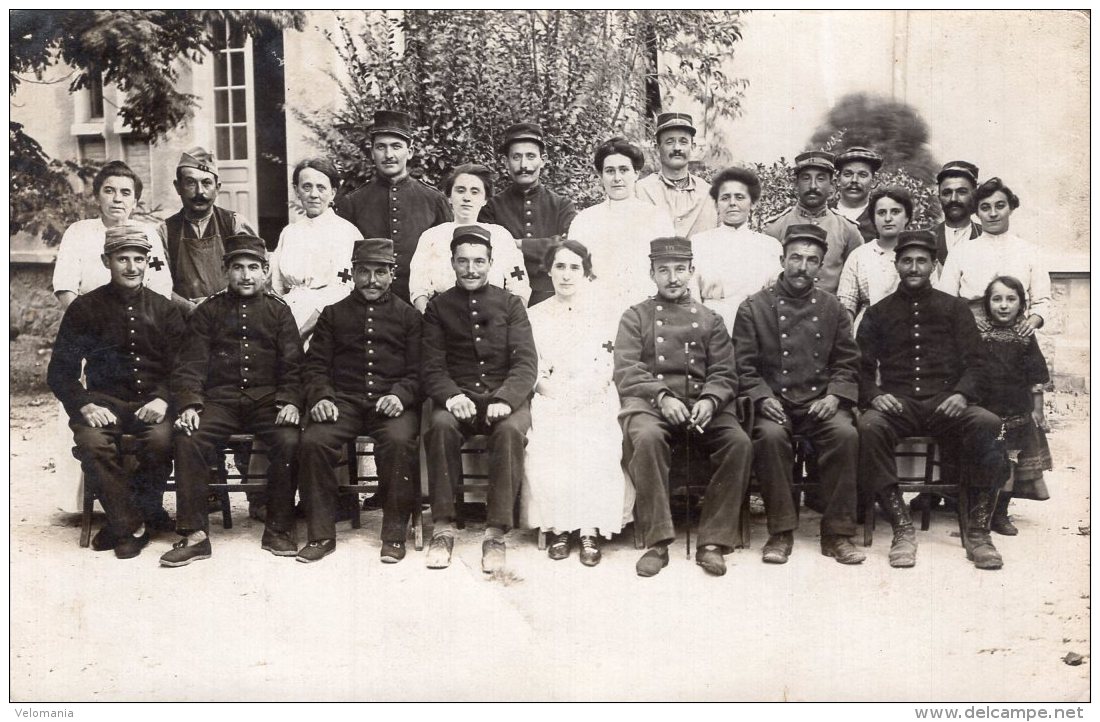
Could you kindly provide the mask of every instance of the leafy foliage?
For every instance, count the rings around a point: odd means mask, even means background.
[[[712,117],[737,115],[745,81],[728,77],[720,70],[741,35],[738,11],[563,10],[551,11],[454,11],[408,10],[398,16],[371,12],[362,31],[345,22],[330,38],[348,73],[337,77],[342,103],[339,109],[299,114],[324,151],[341,164],[348,188],[358,186],[370,178],[369,129],[376,108],[403,109],[413,114],[416,131],[412,172],[438,184],[455,165],[476,160],[492,166],[503,131],[515,121],[538,121],[547,136],[545,182],[568,193],[583,208],[601,196],[591,161],[594,146],[613,135],[624,135],[644,147],[652,146],[651,128],[646,126],[646,114],[660,111],[662,93],[678,93],[703,103]],[[676,58],[677,67],[659,66],[661,55]]]
[[[241,10],[17,10],[9,12],[9,95],[14,94],[31,73],[40,81],[45,71],[61,61],[74,70],[70,93],[88,87],[95,76],[125,93],[125,100],[117,109],[118,116],[136,135],[154,141],[190,119],[196,105],[196,97],[178,90],[179,59],[201,64],[205,53],[215,50],[227,24],[231,33],[258,34],[261,30],[302,29],[305,15],[299,11]],[[57,239],[68,224],[87,216],[87,200],[74,191],[69,179],[89,180],[94,171],[90,165],[49,159],[40,146],[18,123],[9,123],[10,186],[9,231],[42,232],[47,239]]]

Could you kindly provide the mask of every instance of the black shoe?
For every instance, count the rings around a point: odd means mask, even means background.
[[[208,537],[195,544],[190,544],[188,537],[184,537],[172,545],[172,549],[161,556],[159,564],[169,567],[178,567],[187,565],[194,561],[210,558],[212,551],[210,541]]]
[[[762,550],[762,559],[765,563],[776,564],[786,564],[793,549],[793,531],[786,531],[770,535]]]
[[[149,533],[147,529],[137,536],[129,535],[119,540],[113,551],[118,559],[127,559],[137,557],[141,551],[149,542]]]
[[[104,526],[91,540],[91,546],[94,551],[106,551],[115,549],[121,539],[111,531],[108,526]]]
[[[249,501],[248,516],[252,519],[263,522],[266,522],[267,512],[267,507],[266,503]]]
[[[999,497],[993,512],[990,525],[991,531],[995,532],[1001,535],[1010,536],[1018,535],[1019,531],[1012,522],[1008,512],[1008,508],[1012,497],[1007,494],[1003,494]]]
[[[726,564],[723,556],[719,548],[713,545],[707,545],[696,549],[696,563],[704,569],[707,573],[717,576],[723,576],[726,572]]]
[[[261,548],[277,556],[296,556],[298,551],[297,546],[289,532],[279,532],[266,527],[261,540]]]
[[[659,573],[669,562],[669,554],[667,546],[658,546],[650,549],[640,558],[636,564],[636,572],[639,576],[646,577],[652,577]]]
[[[405,542],[399,541],[391,541],[389,542],[383,542],[380,554],[380,558],[383,563],[392,564],[399,562],[406,556],[406,547]]]
[[[582,564],[589,567],[596,566],[600,561],[602,556],[599,546],[597,536],[580,536],[580,549],[579,556]]]
[[[549,558],[553,560],[562,560],[569,556],[571,547],[570,542],[570,532],[563,532],[559,534],[549,534],[550,544],[547,551]]]
[[[296,557],[297,561],[305,563],[317,562],[333,552],[335,548],[335,539],[319,540],[311,541],[298,552]]]

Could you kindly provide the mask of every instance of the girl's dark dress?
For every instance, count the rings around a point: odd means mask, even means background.
[[[1003,431],[1010,459],[1015,462],[1015,474],[1003,491],[1012,493],[1012,497],[1046,501],[1049,496],[1042,472],[1053,468],[1046,435],[1037,427],[1031,415],[1033,407],[1032,390],[1050,382],[1048,368],[1034,335],[1027,337],[1020,336],[1013,327],[993,326],[980,334],[987,351],[988,375],[982,405],[1002,419]]]

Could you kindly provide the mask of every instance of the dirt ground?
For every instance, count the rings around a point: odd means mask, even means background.
[[[918,565],[909,571],[888,568],[889,526],[880,522],[865,564],[848,568],[819,555],[816,513],[804,510],[790,564],[762,565],[758,552],[766,536],[763,516],[753,515],[753,547],[729,555],[727,576],[713,579],[684,557],[682,536],[668,568],[651,580],[636,577],[630,536],[607,544],[601,565],[585,569],[575,557],[554,563],[537,550],[532,530],[508,534],[508,573],[490,581],[480,572],[480,525],[461,534],[451,569],[426,570],[423,552],[412,551],[400,565],[382,565],[378,559],[380,512],[367,513],[362,531],[340,523],[337,552],[320,563],[305,565],[260,550],[261,526],[247,519],[243,495],[234,495],[235,527],[213,526],[213,558],[176,570],[157,566],[175,535],[160,535],[139,558],[125,561],[78,547],[78,519],[55,508],[56,490],[72,483],[58,476],[52,456],[57,402],[41,395],[12,398],[10,460],[10,697],[14,701],[330,700],[724,700],[1089,701],[1090,649],[1090,490],[1088,397],[1054,399],[1051,444],[1056,469],[1047,476],[1053,499],[1013,505],[1019,537],[994,537],[1006,560],[1003,571],[978,571],[965,559],[951,515],[937,514],[929,531],[919,533]],[[1085,658],[1077,667],[1062,661],[1070,651]]]

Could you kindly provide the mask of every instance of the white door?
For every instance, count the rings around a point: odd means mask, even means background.
[[[230,33],[227,23],[216,33],[220,49],[215,52],[213,65],[214,151],[218,163],[221,183],[218,205],[242,214],[254,224],[257,218],[256,187],[254,96],[254,81],[251,37],[238,33]]]

